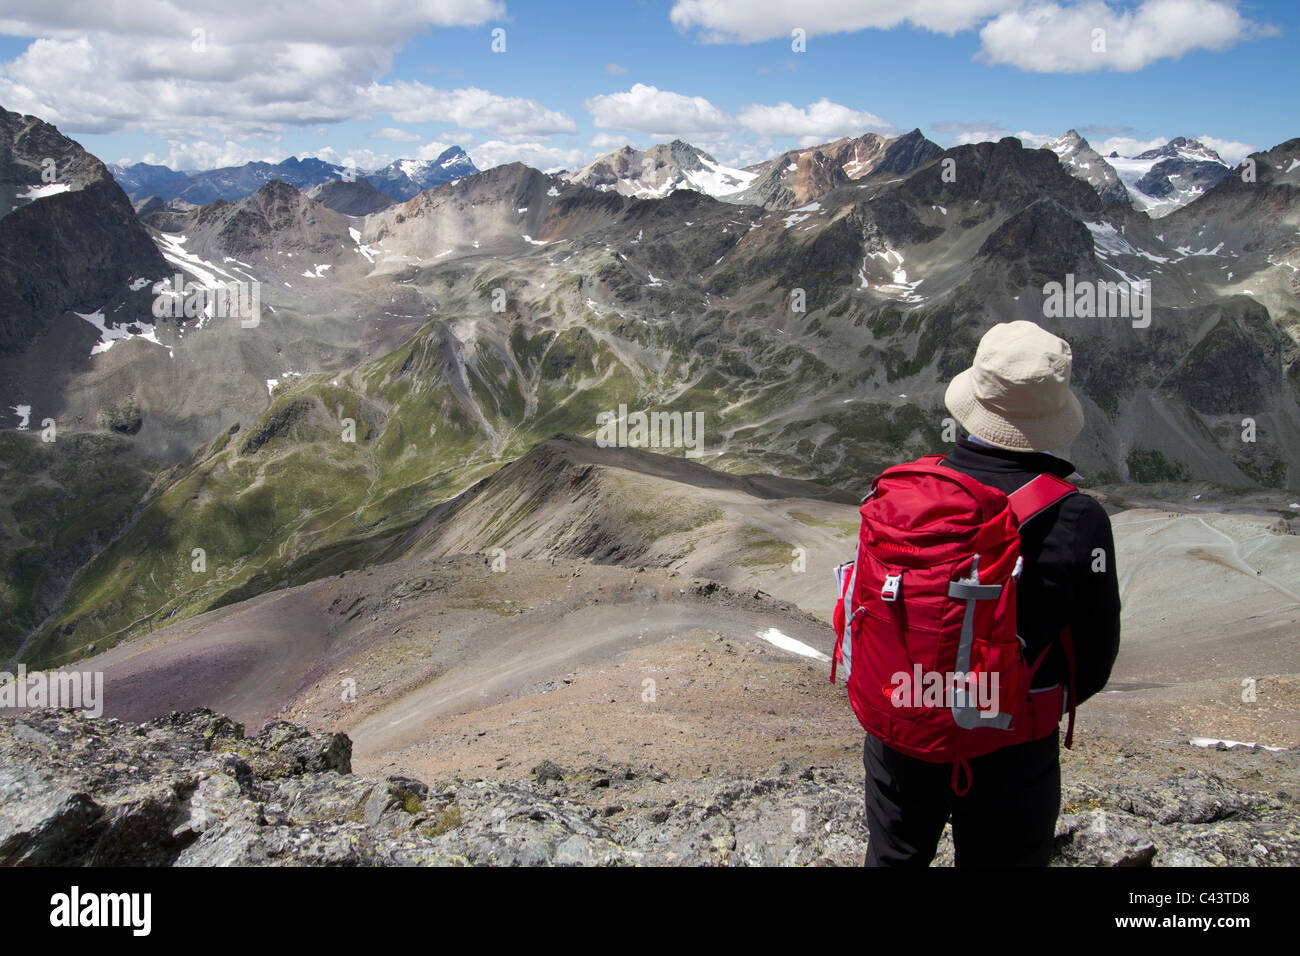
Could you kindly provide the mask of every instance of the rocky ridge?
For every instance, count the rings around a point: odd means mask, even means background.
[[[834,767],[781,765],[756,775],[674,780],[652,766],[592,765],[573,770],[544,760],[525,781],[451,780],[431,785],[397,774],[378,781],[351,774],[351,743],[344,734],[317,734],[283,720],[270,723],[254,737],[224,716],[202,708],[137,725],[61,711],[32,712],[0,718],[0,863],[10,865],[856,865],[866,849],[856,752]],[[1067,755],[1056,865],[1294,865],[1300,861],[1300,829],[1292,795],[1300,777],[1296,752],[1239,748],[1206,751],[1181,745],[1114,744],[1094,736],[1086,751]],[[936,863],[951,863],[951,841],[945,833]]]

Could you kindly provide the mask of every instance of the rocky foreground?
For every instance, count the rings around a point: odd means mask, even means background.
[[[450,780],[433,786],[402,776],[366,780],[351,773],[351,742],[344,734],[316,734],[288,722],[273,722],[252,738],[225,716],[200,709],[140,724],[85,718],[71,711],[41,711],[0,718],[0,863],[11,865],[464,865],[468,864],[855,865],[862,861],[866,841],[860,775],[844,767],[776,767],[756,777],[674,780],[652,767],[611,766],[570,769],[543,761],[525,781]],[[1294,865],[1300,862],[1300,813],[1294,803],[1300,780],[1298,752],[1242,748],[1205,752],[1182,745],[1094,743],[1086,755],[1067,758],[1056,862],[1062,865]],[[945,834],[938,863],[951,862],[951,844]]]

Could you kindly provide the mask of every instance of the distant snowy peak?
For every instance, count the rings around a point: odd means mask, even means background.
[[[250,195],[272,180],[279,180],[302,190],[333,182],[353,182],[356,174],[366,176],[375,188],[395,201],[406,201],[425,189],[478,172],[468,155],[458,146],[452,146],[432,160],[400,159],[381,169],[371,172],[350,169],[311,157],[291,157],[277,164],[251,162],[241,166],[191,172],[178,172],[162,166],[139,163],[129,166],[112,165],[108,169],[133,202],[155,196],[164,201],[179,198],[202,206],[219,199],[233,202]]]
[[[586,167],[565,176],[568,181],[604,191],[611,191],[638,198],[659,198],[679,189],[689,189],[718,198],[742,191],[757,177],[756,173],[723,165],[707,153],[681,140],[644,149],[638,150],[629,145],[600,157]]]
[[[1077,178],[1089,183],[1106,202],[1129,202],[1135,209],[1145,212],[1153,218],[1160,218],[1192,202],[1226,176],[1230,169],[1213,149],[1196,140],[1178,137],[1158,148],[1145,151],[1132,158],[1121,157],[1114,152],[1104,159],[1073,129],[1043,145],[1056,153],[1063,167]]]
[[[407,201],[421,191],[480,172],[460,146],[452,146],[433,159],[399,159],[382,169],[366,174],[366,178],[381,192],[397,201]]]
[[[396,161],[393,165],[405,175],[413,180],[415,180],[427,174],[430,168],[434,166],[433,162],[428,160],[416,160],[404,159]]]
[[[1153,218],[1160,218],[1192,202],[1227,176],[1231,169],[1214,150],[1195,140],[1178,137],[1159,148],[1146,151],[1133,158],[1112,157],[1108,161],[1115,170],[1131,196],[1134,208],[1147,212]]]
[[[452,146],[439,155],[434,162],[446,175],[450,174],[455,178],[461,178],[467,175],[471,175],[479,171],[467,153],[460,146]]]
[[[1226,164],[1215,150],[1196,140],[1177,136],[1162,147],[1146,151],[1133,158],[1139,160],[1182,159],[1193,162],[1211,162],[1226,166]]]
[[[1130,195],[1114,169],[1078,132],[1072,129],[1043,145],[1055,153],[1061,164],[1072,176],[1089,184],[1106,203],[1125,203],[1131,200]]]
[[[436,159],[401,159],[390,165],[388,169],[397,169],[422,188],[430,188],[448,181],[478,172],[468,155],[458,146],[453,146],[444,151]]]

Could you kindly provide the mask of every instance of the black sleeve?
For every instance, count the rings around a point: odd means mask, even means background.
[[[1076,660],[1076,688],[1079,704],[1102,690],[1109,679],[1120,644],[1120,600],[1113,534],[1109,518],[1099,503],[1084,495],[1076,495],[1082,500],[1075,529],[1074,594],[1069,620]]]

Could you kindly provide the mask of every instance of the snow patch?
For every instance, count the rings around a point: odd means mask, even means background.
[[[160,251],[165,259],[180,268],[198,281],[203,288],[209,290],[217,290],[238,279],[228,271],[187,251],[184,247],[189,238],[181,234],[161,233],[159,237]]]
[[[728,167],[702,156],[700,160],[704,168],[700,170],[692,170],[685,173],[686,184],[692,189],[715,197],[727,195],[739,192],[746,188],[756,179],[758,174],[740,169]]]
[[[904,258],[897,250],[888,249],[867,254],[859,271],[860,285],[859,290],[869,289],[871,285],[866,272],[868,261],[873,258],[881,260],[885,269],[891,273],[891,282],[877,284],[874,288],[884,294],[908,303],[919,303],[925,299],[914,291],[924,280],[908,281],[907,272],[903,266]]]
[[[1177,247],[1176,250],[1182,257],[1205,256],[1219,256],[1219,251],[1225,243],[1221,242],[1212,249],[1209,249],[1204,247],[1197,251],[1192,251],[1190,246],[1185,246]]]
[[[292,379],[302,377],[302,373],[289,370],[282,372],[280,378],[271,378],[266,380],[268,391],[268,395],[272,394],[276,386],[283,382],[286,383]]]
[[[823,662],[829,663],[830,657],[803,642],[788,636],[777,629],[769,627],[766,631],[756,633],[759,638],[781,649],[794,654]]]
[[[1098,223],[1084,222],[1086,226],[1092,235],[1095,246],[1102,250],[1102,254],[1118,254],[1142,257],[1157,263],[1166,263],[1170,260],[1136,248],[1126,240],[1112,224],[1106,222]]]
[[[1109,157],[1105,160],[1114,170],[1118,178],[1129,194],[1133,207],[1150,215],[1154,219],[1167,215],[1187,204],[1201,194],[1199,190],[1188,188],[1176,188],[1166,197],[1153,197],[1143,192],[1138,186],[1139,182],[1163,157],[1142,160],[1118,157]],[[1180,157],[1195,161],[1210,160],[1208,156],[1180,151]]]
[[[1260,749],[1276,752],[1285,750],[1286,748],[1277,746],[1261,745],[1254,742],[1245,742],[1215,738],[1201,737],[1194,737],[1189,740],[1190,745],[1211,748],[1221,743],[1230,748],[1239,747],[1260,747]]]
[[[373,263],[376,252],[375,248],[361,242],[361,233],[354,227],[349,227],[348,232],[354,243],[356,243],[356,251],[367,259],[369,263]]]
[[[34,185],[30,186],[25,194],[20,194],[15,198],[27,200],[34,200],[70,191],[72,187],[68,184],[56,183],[51,183],[38,186]]]
[[[109,351],[117,341],[138,338],[162,346],[156,336],[155,325],[138,321],[122,326],[107,326],[102,309],[88,314],[74,313],[97,328],[100,334],[100,341],[93,346],[90,353],[91,356]],[[136,333],[129,331],[131,326],[142,330]],[[171,352],[172,348],[163,345]]]

